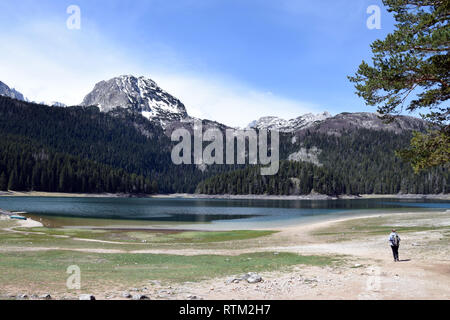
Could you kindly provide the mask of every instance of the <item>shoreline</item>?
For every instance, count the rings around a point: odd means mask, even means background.
[[[369,199],[404,199],[441,200],[450,200],[450,194],[366,194],[357,196],[353,195],[347,195],[331,196],[319,194],[301,195],[229,195],[225,194],[221,195],[189,194],[185,193],[181,194],[167,194],[145,195],[123,194],[104,193],[100,194],[72,193],[41,192],[33,191],[28,192],[4,191],[0,191],[0,197],[63,197],[86,198],[143,198],[166,199],[214,199],[237,200],[346,200]]]

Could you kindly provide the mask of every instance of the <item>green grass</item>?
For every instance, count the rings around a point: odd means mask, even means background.
[[[205,247],[209,249],[241,248],[248,243],[272,235],[274,231],[245,230],[204,232],[200,231],[172,232],[122,231],[37,227],[39,228],[14,228],[21,233],[0,230],[0,244],[3,248],[12,247],[26,248],[41,247],[55,248],[54,250],[40,251],[6,251],[0,253],[0,294],[9,287],[16,291],[39,292],[45,291],[68,292],[64,285],[69,275],[65,273],[69,265],[78,265],[81,269],[83,290],[96,290],[100,288],[123,290],[146,284],[151,280],[173,283],[201,280],[243,273],[251,271],[257,272],[279,270],[295,265],[310,265],[321,266],[333,263],[339,259],[317,256],[302,256],[291,253],[282,253],[276,254],[268,252],[237,255],[200,255],[192,256],[157,254],[141,254],[123,253],[119,254],[78,252],[70,249],[84,249],[88,248],[103,249],[119,249],[125,251],[161,248],[180,249]],[[90,242],[76,240],[75,238],[93,239],[124,242],[126,244]],[[17,226],[15,222],[2,221],[1,228]]]
[[[302,256],[291,253],[282,253],[276,254],[268,252],[245,254],[237,256],[203,255],[191,256],[144,254],[97,254],[63,251],[47,251],[43,252],[23,252],[17,253],[9,252],[0,254],[0,286],[22,286],[26,288],[44,288],[58,290],[64,290],[65,282],[68,276],[65,271],[69,265],[77,265],[81,268],[82,287],[87,290],[110,285],[119,288],[146,283],[150,280],[158,280],[168,282],[198,281],[215,277],[238,274],[252,271],[257,272],[278,270],[295,265],[302,265],[325,266],[333,263],[337,258],[318,256]]]
[[[444,225],[434,225],[424,224],[423,221],[424,216],[403,216],[389,218],[383,217],[358,219],[342,222],[326,228],[316,231],[313,235],[321,237],[328,237],[334,241],[345,241],[366,236],[389,235],[392,229],[396,229],[400,234],[430,231],[443,231],[444,233],[450,230],[450,226]],[[433,217],[437,220],[443,217],[437,215],[435,217],[430,214],[425,218],[432,219]]]
[[[14,220],[12,220],[8,218],[9,219],[1,220],[0,221],[0,228],[9,228],[17,225],[17,222]]]
[[[107,241],[126,242],[131,244],[136,243],[161,244],[181,244],[204,243],[221,242],[243,240],[253,239],[268,236],[277,232],[273,231],[244,230],[228,231],[215,231],[211,232],[205,231],[165,232],[147,231],[104,230],[54,228],[36,227],[38,228],[16,228],[16,230],[23,231],[29,233],[27,237],[34,237],[36,241],[45,241],[45,239],[64,239],[51,236],[68,236],[72,238],[76,238],[93,239]],[[0,241],[3,239],[0,236]]]
[[[277,232],[273,231],[269,231],[247,230],[237,230],[235,231],[227,231],[205,232],[185,232],[169,235],[166,237],[170,239],[169,241],[174,241],[184,243],[197,243],[220,242],[238,240],[242,240],[253,239],[257,238],[271,235]]]
[[[392,229],[396,229],[400,233],[406,233],[427,231],[434,230],[445,230],[450,228],[443,226],[437,227],[433,227],[417,226],[407,227],[385,226],[357,226],[350,228],[342,228],[338,230],[326,231],[319,231],[313,234],[318,235],[333,235],[346,234],[350,236],[353,235],[363,234],[370,235],[380,235],[389,234]]]
[[[338,263],[340,259],[320,256],[302,256],[291,253],[282,253],[276,254],[268,252],[237,255],[202,255],[190,256],[161,254],[103,253],[94,253],[71,251],[75,248],[80,249],[92,248],[99,249],[119,249],[123,251],[164,248],[175,249],[201,248],[212,249],[239,249],[258,242],[260,238],[267,240],[275,231],[242,230],[209,232],[205,231],[163,232],[79,229],[37,227],[39,228],[16,228],[20,233],[0,230],[0,246],[25,248],[42,247],[55,248],[54,250],[40,251],[10,251],[0,252],[0,295],[4,288],[17,288],[32,292],[52,291],[67,292],[65,285],[68,275],[66,271],[68,266],[75,265],[81,267],[82,289],[95,291],[100,288],[123,290],[147,284],[149,280],[158,280],[163,282],[174,283],[190,281],[199,281],[216,277],[229,276],[251,271],[256,272],[280,270],[296,265],[308,265],[321,266]],[[123,242],[126,244],[90,242],[75,240],[81,238]],[[14,226],[4,223],[3,228]]]

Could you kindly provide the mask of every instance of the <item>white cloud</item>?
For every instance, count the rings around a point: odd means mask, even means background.
[[[244,127],[253,120],[258,119],[263,116],[277,116],[288,119],[294,118],[309,112],[318,112],[323,111],[316,105],[311,103],[299,101],[282,97],[273,93],[261,91],[229,79],[223,79],[219,76],[176,74],[155,74],[154,79],[164,89],[180,99],[186,106],[190,115],[221,122],[233,126]]]
[[[22,92],[29,99],[35,101],[59,101],[71,105],[80,103],[82,99],[92,88],[97,81],[120,74],[136,70],[135,66],[127,62],[123,53],[103,39],[93,26],[89,26],[85,23],[80,31],[67,29],[64,20],[58,21],[51,21],[47,20],[24,25],[14,30],[4,30],[0,32],[0,60],[5,63],[0,64],[0,80]]]
[[[76,31],[65,29],[65,21],[52,21],[47,20],[22,25],[18,29],[0,31],[1,40],[0,45],[0,80],[22,92],[29,100],[40,101],[59,101],[69,105],[79,104],[85,95],[91,90],[96,82],[124,74],[144,75],[153,79],[164,89],[178,98],[185,104],[190,115],[217,121],[233,126],[245,127],[248,123],[262,116],[274,115],[289,119],[308,112],[320,112],[318,106],[311,103],[289,99],[273,93],[260,90],[221,75],[208,75],[182,71],[174,73],[173,69],[163,69],[172,62],[163,61],[167,47],[164,53],[152,53],[152,63],[139,63],[135,57],[113,45],[102,36],[93,25],[83,23],[82,30]]]

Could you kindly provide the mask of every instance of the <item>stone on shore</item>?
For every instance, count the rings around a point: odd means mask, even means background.
[[[233,283],[238,283],[242,281],[246,281],[251,284],[256,283],[262,282],[263,279],[262,278],[259,274],[253,272],[249,272],[249,273],[236,277],[232,278],[227,281],[228,284]]]
[[[247,282],[252,284],[254,283],[258,283],[262,281],[262,277],[259,275],[255,273],[248,273]]]
[[[150,300],[150,298],[148,296],[139,294],[135,294],[137,295],[133,295],[132,298],[134,300]]]

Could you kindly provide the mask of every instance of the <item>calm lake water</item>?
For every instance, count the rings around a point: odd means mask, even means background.
[[[32,216],[54,222],[58,221],[63,225],[137,225],[141,226],[166,225],[170,226],[181,225],[185,228],[201,229],[204,227],[210,229],[273,227],[339,216],[376,214],[394,212],[442,210],[450,209],[450,201],[440,200],[416,200],[380,199],[324,200],[226,200],[221,199],[139,198],[80,198],[46,197],[0,197],[0,208],[12,211],[26,212]]]

